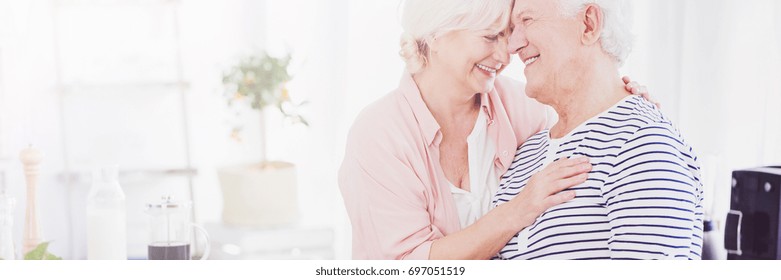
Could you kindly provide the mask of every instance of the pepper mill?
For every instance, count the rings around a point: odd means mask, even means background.
[[[39,165],[43,158],[42,152],[34,148],[30,145],[27,149],[22,150],[19,157],[24,166],[27,189],[27,194],[25,220],[23,236],[23,255],[37,247],[42,241],[42,236],[37,215],[36,192],[39,170]]]

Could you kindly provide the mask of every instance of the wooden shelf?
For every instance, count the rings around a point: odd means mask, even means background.
[[[135,178],[152,179],[168,177],[178,177],[191,178],[198,175],[198,170],[191,168],[183,168],[179,169],[137,169],[119,170],[119,178],[131,179]],[[91,178],[91,171],[72,171],[70,172],[63,172],[58,174],[57,178],[60,182],[81,183],[89,183]]]
[[[60,0],[57,1],[58,5],[69,7],[72,6],[106,6],[113,7],[111,6],[130,5],[160,5],[178,3],[180,0]]]
[[[60,87],[61,92],[65,95],[80,94],[85,94],[83,93],[78,93],[83,91],[92,92],[98,91],[105,92],[128,91],[143,91],[164,89],[173,90],[184,89],[186,90],[190,88],[190,84],[186,82],[128,82],[126,83],[80,83],[66,84]]]

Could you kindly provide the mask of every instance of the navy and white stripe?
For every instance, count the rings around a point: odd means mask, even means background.
[[[525,186],[530,177],[555,158],[585,156],[590,158],[593,168],[586,183],[570,188],[576,191],[576,199],[547,210],[532,224],[512,238],[499,254],[499,258],[512,259],[699,259],[702,250],[703,194],[700,179],[699,165],[691,147],[686,144],[677,130],[654,106],[640,97],[629,96],[606,111],[591,119],[557,142],[551,141],[547,130],[534,135],[519,148],[510,169],[501,179],[499,189],[493,201],[497,206],[515,197]]]

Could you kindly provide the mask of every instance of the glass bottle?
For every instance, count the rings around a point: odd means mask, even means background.
[[[118,182],[118,172],[116,166],[112,166],[93,171],[92,185],[87,200],[87,258],[91,260],[127,260],[127,241],[126,208],[125,196]]]

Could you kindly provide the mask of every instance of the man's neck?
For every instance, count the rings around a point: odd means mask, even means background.
[[[592,64],[592,68],[586,71],[580,73],[584,73],[580,80],[582,84],[567,93],[562,95],[563,98],[557,100],[556,104],[552,104],[559,116],[559,120],[551,129],[550,134],[552,138],[560,138],[565,136],[587,120],[608,109],[627,96],[628,94],[624,88],[624,83],[618,75],[618,71],[614,65],[605,63],[604,65]]]

